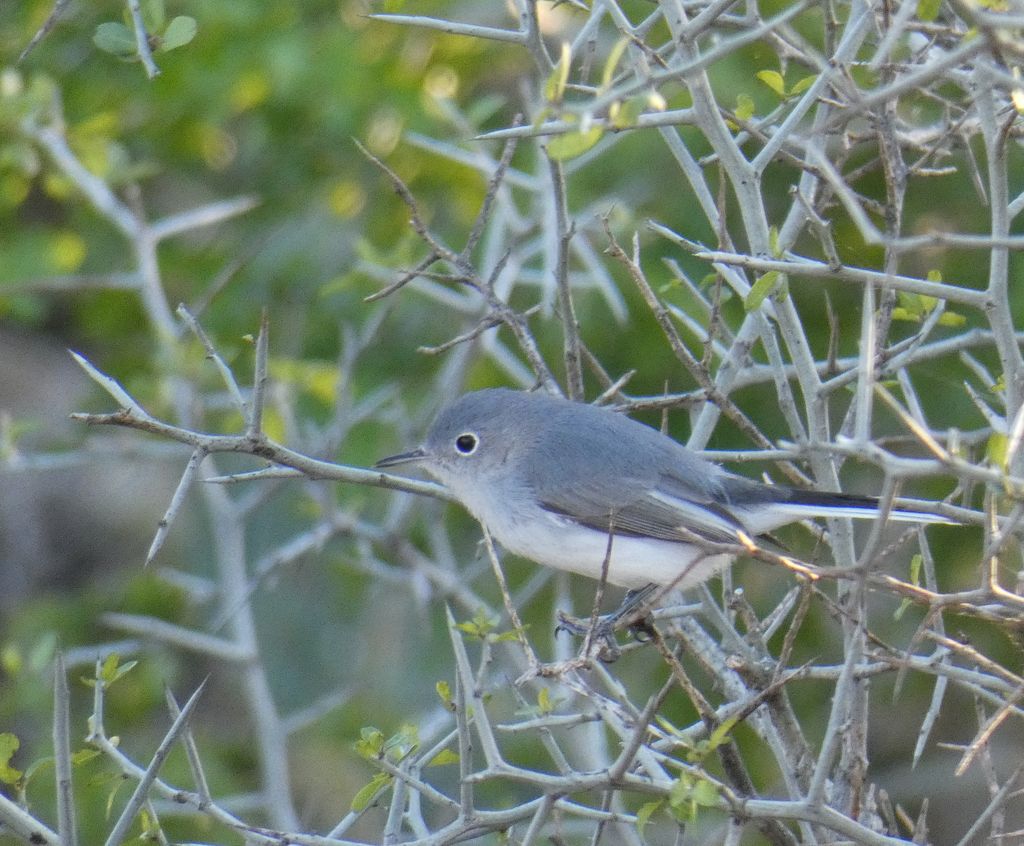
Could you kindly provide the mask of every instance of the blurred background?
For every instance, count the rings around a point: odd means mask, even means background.
[[[269,313],[273,393],[266,429],[274,439],[360,468],[415,443],[439,401],[436,376],[446,357],[419,352],[464,330],[464,319],[435,292],[418,288],[374,304],[364,300],[424,257],[406,206],[360,144],[406,181],[430,229],[459,249],[478,214],[488,184],[470,158],[475,134],[509,125],[538,76],[528,52],[516,46],[375,21],[370,12],[405,12],[514,29],[517,19],[503,2],[221,2],[167,0],[163,19],[193,18],[195,38],[156,56],[161,75],[149,80],[140,65],[104,48],[98,26],[123,21],[118,4],[70,4],[22,63],[16,59],[54,8],[48,0],[0,5],[0,729],[21,739],[10,765],[26,771],[49,754],[50,662],[58,645],[83,677],[110,647],[141,662],[108,693],[108,732],[124,736],[127,753],[144,761],[166,728],[165,684],[182,698],[210,674],[194,725],[214,792],[258,820],[258,759],[233,669],[183,650],[146,643],[110,624],[109,612],[154,616],[185,626],[226,625],[210,598],[218,526],[193,496],[154,563],[143,568],[147,550],[189,456],[188,448],[133,431],[92,430],[67,418],[74,411],[113,411],[112,401],[70,359],[71,348],[114,377],[155,417],[170,416],[179,379],[212,396],[223,389],[198,345],[182,343],[172,357],[138,292],[120,281],[136,267],[122,236],[21,128],[29,110],[58,102],[68,145],[82,163],[150,221],[233,198],[252,198],[251,210],[164,240],[157,253],[166,301],[188,304],[241,384],[249,385],[261,311]],[[363,725],[379,725],[386,734],[436,713],[435,685],[451,664],[440,591],[380,548],[370,555],[363,540],[341,531],[291,557],[254,586],[252,600],[262,658],[274,700],[285,716],[324,702],[324,715],[293,735],[288,760],[299,817],[308,829],[330,828],[374,772],[351,749]],[[656,134],[638,132],[569,166],[569,209],[578,231],[595,245],[592,287],[577,286],[577,316],[585,343],[610,374],[636,369],[628,392],[654,395],[694,390],[622,267],[601,254],[605,224],[625,244],[638,231],[645,270],[661,297],[685,310],[692,301],[665,258],[700,280],[709,270],[645,228],[651,218],[710,246],[717,240]],[[926,679],[885,677],[872,690],[872,705],[883,710],[872,743],[874,773],[915,813],[930,795],[932,830],[958,832],[959,802],[985,802],[979,774],[949,780],[949,756],[933,745],[921,767],[906,765],[931,688]],[[412,496],[328,483],[274,480],[236,492],[252,500],[244,534],[253,571],[334,508],[367,520],[412,504]],[[988,231],[968,148],[952,152],[949,172],[912,186],[906,198],[907,235],[950,229]],[[793,279],[789,285],[816,357],[857,355],[862,303],[859,286]],[[973,375],[955,353],[918,365],[914,381],[933,427],[961,431],[965,450],[985,450],[984,420],[961,385]],[[509,576],[540,651],[557,654],[550,623],[555,606],[589,610],[593,585],[536,574],[531,564],[509,559]],[[409,538],[422,547],[436,521],[447,525],[468,585],[496,608],[500,601],[473,522],[458,509],[422,501]],[[761,115],[778,101],[752,74],[775,57],[757,41],[712,68],[716,91],[730,107],[745,95]],[[530,326],[547,361],[561,361],[560,323],[536,261],[525,265],[510,301],[519,308],[545,304]],[[980,532],[945,526],[929,529],[946,591],[975,583]],[[971,251],[932,247],[906,256],[900,271],[984,286],[985,270]],[[79,779],[83,831],[97,836],[120,776],[97,761]],[[772,440],[789,435],[773,386],[761,383],[733,396]],[[828,610],[814,608],[792,660],[841,661]],[[760,612],[772,607],[792,584],[778,573],[744,563],[734,577]],[[955,633],[1001,661],[1019,666],[1019,642],[1001,629],[964,619]],[[478,356],[454,390],[521,382],[522,372],[496,356]],[[965,743],[974,732],[971,699],[952,691],[934,738]],[[839,215],[833,233],[844,261],[875,268],[883,258]],[[580,12],[568,4],[538,6],[543,37],[555,46],[579,28]],[[657,687],[658,656],[636,651],[615,669],[627,685]],[[906,640],[915,624],[898,618],[896,599],[880,597],[878,634]],[[200,429],[237,432],[240,420],[228,403],[212,403],[195,420]],[[922,454],[896,420],[879,415],[877,435],[908,454]],[[843,489],[872,493],[881,478],[868,464],[848,464]],[[782,163],[766,180],[766,195],[784,211],[794,170]],[[86,686],[72,684],[73,740],[77,749],[92,699]],[[709,445],[717,449],[751,449],[750,440],[724,419]],[[44,818],[52,802],[49,774],[28,781],[27,797]],[[325,437],[340,403],[380,409]],[[952,489],[951,481],[932,478],[903,493],[939,499]],[[791,694],[810,715],[826,687],[810,681]],[[186,762],[176,754],[165,769],[170,783],[188,783]],[[883,192],[881,173],[871,170],[857,186],[866,196]],[[816,39],[821,11],[812,7],[795,25]],[[681,726],[695,717],[682,699],[665,710]],[[695,158],[710,152],[699,134],[680,130]],[[743,303],[733,296],[720,304],[726,321],[742,318]],[[816,546],[796,529],[784,538],[812,558]],[[688,417],[678,412],[668,419],[671,434],[685,441]],[[169,821],[171,837],[197,837],[190,821]],[[220,471],[257,469],[259,461],[224,459]],[[537,151],[524,143],[512,162],[525,170]],[[652,4],[638,0],[620,4],[640,19]],[[906,578],[909,551],[887,565]],[[976,357],[998,375],[991,348]],[[1022,288],[1014,285],[1014,319],[1019,324]],[[985,328],[977,313],[963,312],[969,328]],[[917,329],[913,322],[893,329],[895,341]],[[740,470],[758,476],[767,466],[757,462]],[[588,400],[603,388],[588,375]],[[681,86],[671,109],[688,103]]]

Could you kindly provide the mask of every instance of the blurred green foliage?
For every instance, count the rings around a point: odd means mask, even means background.
[[[359,269],[361,258],[404,269],[424,254],[388,181],[357,149],[356,139],[407,180],[429,225],[457,245],[476,216],[485,186],[477,173],[403,140],[409,133],[462,141],[471,132],[508,125],[517,109],[516,80],[534,71],[524,50],[373,21],[355,0],[294,2],[168,2],[161,31],[173,48],[155,54],[161,75],[150,81],[137,61],[123,61],[126,26],[117,4],[71,4],[21,66],[14,61],[53,8],[50,0],[0,5],[0,319],[55,335],[91,358],[159,412],[161,378],[171,372],[195,382],[212,378],[197,344],[172,362],[158,360],[135,293],[116,291],[38,292],[29,283],[53,275],[123,273],[131,268],[123,241],[16,127],[29,114],[61,109],[72,148],[93,173],[137,198],[152,219],[239,194],[258,197],[257,209],[224,225],[175,238],[160,249],[161,268],[171,302],[207,303],[200,318],[228,363],[248,374],[261,308],[271,311],[272,378],[293,390],[300,418],[326,417],[338,389],[339,324],[362,324],[372,311],[362,300],[382,284]],[[311,810],[321,820],[336,819],[373,773],[357,763],[350,745],[371,712],[377,734],[364,735],[358,754],[394,735],[431,689],[447,635],[436,606],[395,622],[386,589],[353,566],[350,543],[341,539],[256,600],[267,631],[267,654],[285,710],[297,708],[336,685],[352,683],[352,706],[299,737],[295,756],[336,767],[336,791]],[[182,624],[195,622],[181,596],[149,576],[135,574],[133,560],[119,578],[79,592],[33,598],[1,621],[0,732],[9,726],[23,741],[12,765],[26,769],[25,749],[45,747],[51,681],[42,673],[54,648],[101,641],[110,634],[97,623],[108,610],[148,613]],[[687,298],[660,261],[671,256],[699,280],[708,271],[642,228],[653,218],[713,247],[717,238],[693,212],[696,200],[678,179],[666,184],[669,154],[652,134],[634,133],[570,175],[570,209],[586,209],[588,229],[606,213],[616,234],[642,233],[645,269],[667,301],[685,305]],[[692,388],[635,291],[623,284],[631,321],[616,326],[597,295],[582,296],[577,306],[584,339],[611,373],[639,369],[630,389],[638,393]],[[409,406],[422,404],[416,387],[438,362],[412,350],[446,340],[458,324],[424,299],[397,300],[371,360],[354,373],[356,397],[398,377]],[[109,693],[109,722],[153,740],[166,728],[161,687],[194,687],[205,669],[178,655],[145,659]],[[808,85],[807,75],[779,71],[774,53],[755,43],[711,71],[722,104],[743,104],[743,118],[767,112]],[[214,685],[206,723],[215,726],[202,740],[216,794],[240,793],[252,786],[253,758],[249,741],[233,719],[229,692]],[[856,288],[799,279],[787,291],[807,317],[816,356],[827,350],[826,293],[839,317],[838,353],[856,353],[861,298]],[[263,549],[316,517],[316,500],[294,491],[258,511],[252,544]],[[947,363],[920,377],[935,387],[922,393],[938,424],[969,429],[979,423]],[[910,195],[908,203],[962,221],[976,206],[965,170],[933,180],[931,192]],[[969,282],[979,271],[969,258],[935,249],[909,270]],[[376,427],[362,427],[341,448],[341,457],[365,465],[394,446]],[[83,831],[98,832],[112,776],[97,761],[82,764],[92,811]],[[853,265],[874,266],[879,258],[848,223],[839,222],[838,251]],[[533,325],[550,362],[559,362],[558,321],[544,317]],[[373,9],[457,16],[459,5],[386,3]],[[700,782],[680,786],[676,814],[688,817],[706,798]],[[214,527],[200,525],[176,553],[199,562]],[[919,299],[900,303],[907,333],[935,306]],[[621,669],[626,680],[642,684],[657,660],[648,655]],[[778,599],[771,575],[752,573],[766,608]],[[745,407],[775,409],[764,388],[737,396]],[[472,521],[449,509],[444,516],[466,526],[464,553],[471,559],[475,537]],[[497,369],[481,364],[473,374],[474,388],[500,379]],[[745,304],[734,297],[721,303],[727,322],[741,319]],[[770,435],[785,434],[774,410],[757,421]],[[694,719],[692,708],[671,702],[666,712],[681,723]],[[715,445],[750,445],[725,424]],[[184,760],[173,757],[166,778],[188,782]],[[379,508],[380,498],[361,490],[350,492],[354,504]],[[777,183],[780,214],[792,174],[780,167]],[[695,157],[709,152],[695,132],[682,131]],[[78,685],[73,694],[80,726],[89,698]],[[520,585],[532,570],[512,561],[509,578]],[[797,22],[807,38],[818,39],[819,21]],[[399,656],[405,667],[429,667],[422,678],[394,668]],[[860,189],[878,194],[878,176],[869,173]],[[223,429],[238,427],[237,416],[225,411]],[[666,107],[688,105],[680,88]],[[43,806],[53,798],[42,788],[32,800]],[[757,296],[780,295],[767,280]],[[463,126],[451,119],[455,107],[470,120]],[[516,161],[535,154],[523,145]],[[519,292],[516,306],[532,304]]]

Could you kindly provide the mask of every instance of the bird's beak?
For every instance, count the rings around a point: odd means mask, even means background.
[[[426,458],[426,453],[422,447],[413,450],[384,458],[378,461],[374,464],[374,468],[380,469],[387,468],[409,463],[416,463]]]

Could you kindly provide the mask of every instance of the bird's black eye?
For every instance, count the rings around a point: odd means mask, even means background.
[[[477,449],[479,442],[477,436],[471,433],[464,433],[455,438],[455,446],[458,452],[463,455],[472,455]]]

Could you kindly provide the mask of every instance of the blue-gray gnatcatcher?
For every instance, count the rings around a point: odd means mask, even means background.
[[[378,469],[416,463],[448,488],[506,549],[542,564],[600,579],[612,535],[606,580],[632,590],[653,583],[685,588],[702,582],[730,563],[731,555],[709,553],[700,541],[735,544],[741,532],[752,538],[790,522],[810,517],[876,517],[879,504],[874,498],[766,485],[731,473],[707,461],[659,431],[610,410],[545,395],[499,388],[467,393],[440,412],[421,447],[378,461]],[[949,522],[937,514],[895,509],[888,512],[889,519],[919,522]]]

